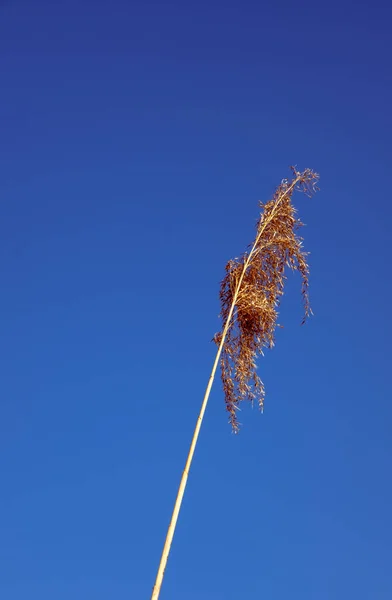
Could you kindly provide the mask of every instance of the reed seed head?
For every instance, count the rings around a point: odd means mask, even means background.
[[[273,348],[278,314],[277,309],[284,290],[285,273],[288,268],[299,272],[302,280],[302,295],[304,307],[303,323],[311,313],[308,295],[308,284],[309,270],[307,260],[307,255],[302,246],[302,239],[297,233],[302,224],[296,216],[296,210],[291,202],[294,191],[301,191],[310,197],[317,189],[318,175],[309,169],[300,172],[291,166],[292,177],[281,182],[270,201],[264,204],[260,203],[261,214],[258,220],[255,240],[241,257],[229,261],[226,266],[226,274],[221,284],[220,293],[222,330],[214,336],[214,340],[222,349],[220,361],[222,381],[226,406],[233,431],[237,433],[239,428],[237,413],[240,403],[247,400],[252,402],[257,401],[262,410],[265,393],[264,386],[256,371],[256,359],[264,348]]]

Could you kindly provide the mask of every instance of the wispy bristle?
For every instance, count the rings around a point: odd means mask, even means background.
[[[223,339],[221,359],[221,374],[227,411],[234,431],[238,432],[237,408],[243,400],[257,401],[262,409],[265,395],[264,385],[256,372],[256,359],[264,347],[271,348],[274,344],[274,337],[277,324],[277,308],[284,289],[285,271],[287,267],[300,273],[302,281],[302,292],[304,307],[304,322],[311,313],[308,295],[308,274],[307,253],[302,250],[302,240],[297,233],[302,224],[296,217],[296,211],[292,203],[292,196],[295,190],[301,191],[310,196],[317,190],[318,175],[309,169],[299,172],[292,166],[292,180],[283,180],[270,201],[264,204],[260,202],[261,212],[257,225],[256,237],[249,250],[238,259],[230,260],[226,266],[226,274],[221,284],[220,295],[221,305],[222,331],[214,336],[215,342],[219,345]]]

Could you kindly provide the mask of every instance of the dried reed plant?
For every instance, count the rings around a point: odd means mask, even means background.
[[[273,348],[280,299],[283,294],[286,268],[299,272],[302,280],[302,293],[304,308],[304,322],[311,312],[308,296],[308,273],[307,254],[302,247],[302,239],[297,233],[302,224],[291,201],[294,191],[300,191],[310,196],[317,190],[318,175],[309,169],[299,172],[293,166],[291,180],[284,179],[269,202],[260,204],[261,212],[257,225],[255,239],[242,256],[227,263],[225,276],[221,284],[220,291],[222,330],[213,337],[218,348],[197,422],[177,495],[160,562],[151,600],[158,600],[165,569],[197,441],[216,371],[220,363],[226,407],[233,432],[238,433],[237,409],[242,401],[256,401],[263,409],[265,391],[264,386],[256,371],[256,357],[266,348]]]

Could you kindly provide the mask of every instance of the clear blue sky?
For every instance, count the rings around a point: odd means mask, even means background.
[[[320,171],[322,190],[314,200],[297,197],[312,268],[311,296],[315,317],[302,329],[298,278],[290,279],[283,305],[276,348],[259,363],[267,391],[264,415],[244,408],[240,436],[230,435],[219,380],[213,390],[162,591],[162,600],[232,600],[243,599],[294,600],[390,600],[392,594],[391,234],[392,47],[390,29],[392,10],[387,1],[314,3],[101,1],[71,0],[64,2],[3,0],[0,5],[0,311],[1,317],[0,378],[0,597],[5,600],[134,600],[149,598],[178,482],[215,350],[210,340],[219,327],[218,287],[227,260],[241,253],[254,234],[258,199],[267,200],[292,163]]]

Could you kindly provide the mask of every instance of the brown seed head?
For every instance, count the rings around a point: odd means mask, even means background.
[[[292,203],[292,196],[295,190],[301,191],[310,196],[317,190],[318,175],[309,169],[299,172],[292,166],[292,180],[283,180],[270,201],[264,204],[260,203],[261,212],[257,225],[256,238],[248,250],[238,259],[230,260],[226,266],[226,274],[221,284],[220,292],[222,327],[222,331],[215,335],[214,340],[218,345],[222,345],[221,364],[221,374],[226,406],[234,433],[239,431],[237,411],[241,402],[248,399],[252,402],[256,399],[262,410],[265,392],[263,383],[256,373],[256,359],[264,347],[273,348],[277,322],[277,308],[284,289],[285,272],[287,267],[300,273],[302,281],[302,294],[304,306],[304,322],[311,313],[308,296],[308,274],[307,253],[302,250],[302,239],[297,233],[302,224],[296,217],[296,211]]]

